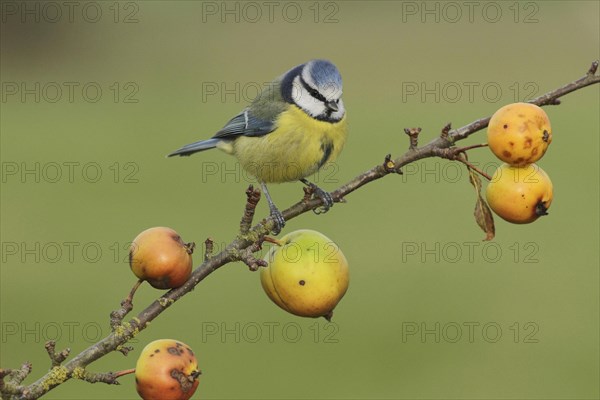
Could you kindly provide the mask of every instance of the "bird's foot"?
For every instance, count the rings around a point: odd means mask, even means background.
[[[305,179],[300,180],[306,185],[309,192],[313,198],[319,198],[323,203],[323,205],[313,210],[314,214],[322,214],[327,212],[334,204],[334,200],[331,194],[317,186],[316,184],[312,183]]]
[[[272,234],[274,235],[278,235],[286,224],[286,222],[281,212],[274,205],[269,207],[270,209],[270,215],[274,221],[274,225],[272,230]]]
[[[270,215],[274,222],[274,225],[271,231],[273,235],[278,235],[281,231],[285,225],[285,220],[282,214],[275,205],[272,200],[266,185],[264,182],[261,182],[261,187],[269,205]]]

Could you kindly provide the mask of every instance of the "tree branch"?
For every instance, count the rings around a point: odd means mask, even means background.
[[[273,220],[269,217],[250,228],[255,206],[259,196],[254,190],[248,189],[248,199],[241,225],[241,234],[217,255],[212,255],[212,241],[206,241],[207,256],[201,265],[194,270],[190,278],[183,286],[169,291],[151,304],[128,322],[123,323],[122,318],[131,310],[126,298],[122,309],[113,315],[111,323],[113,330],[109,335],[86,349],[62,366],[60,365],[66,357],[64,353],[54,354],[54,348],[48,349],[54,366],[47,374],[28,386],[19,385],[32,368],[27,362],[20,370],[0,370],[0,392],[5,398],[25,400],[37,399],[57,386],[71,378],[110,383],[115,383],[119,375],[111,373],[102,374],[92,373],[85,370],[88,365],[112,351],[123,351],[124,345],[152,321],[214,271],[231,262],[242,260],[253,269],[262,264],[251,255],[259,249],[263,239],[274,227]],[[344,197],[367,184],[390,174],[400,173],[403,166],[423,158],[438,157],[456,160],[458,155],[466,149],[452,147],[457,142],[486,127],[490,117],[477,120],[465,126],[451,131],[450,123],[444,127],[440,136],[421,147],[417,146],[418,127],[406,130],[411,139],[411,145],[408,151],[394,160],[388,155],[384,162],[357,176],[331,193],[335,202],[344,202]],[[575,81],[532,100],[529,102],[540,106],[560,104],[559,98],[569,93],[600,82],[600,76],[596,75],[599,62],[595,61],[585,76]],[[320,198],[305,198],[282,212],[286,221],[323,205]]]
[[[70,353],[70,349],[67,348],[59,353],[56,353],[55,350],[56,342],[53,340],[49,340],[51,341],[46,342],[45,347],[51,360],[52,367],[58,366],[67,358]]]

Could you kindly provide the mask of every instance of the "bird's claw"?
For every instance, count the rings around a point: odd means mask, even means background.
[[[272,200],[266,185],[264,182],[261,182],[261,187],[269,205],[270,215],[274,223],[271,231],[274,235],[278,235],[281,231],[285,224],[285,220],[282,214],[275,205]]]
[[[313,210],[314,213],[318,215],[325,213],[333,206],[334,202],[332,195],[328,192],[321,189],[315,185],[314,196],[319,198],[323,201],[323,205]]]
[[[323,203],[323,205],[313,210],[314,214],[322,214],[327,212],[334,204],[334,200],[330,192],[325,191],[317,186],[317,185],[306,180],[301,181],[308,186],[309,193],[312,193],[312,198],[319,198]]]
[[[270,215],[274,222],[274,225],[272,229],[272,234],[274,235],[278,235],[281,231],[285,225],[286,222],[282,214],[277,208],[273,207],[270,211]]]

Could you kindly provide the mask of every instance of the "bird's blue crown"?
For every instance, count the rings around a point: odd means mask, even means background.
[[[307,64],[309,73],[318,90],[324,90],[329,89],[330,91],[333,86],[339,90],[342,88],[342,78],[336,66],[328,60],[318,60],[312,60]]]

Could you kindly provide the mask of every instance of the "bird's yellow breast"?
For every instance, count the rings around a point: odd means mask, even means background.
[[[276,122],[277,128],[269,134],[259,137],[239,137],[233,142],[230,150],[238,159],[242,167],[260,181],[267,183],[275,183],[293,181],[312,175],[325,163],[335,160],[344,145],[347,135],[347,127],[346,116],[338,122],[333,123],[312,118],[299,108],[291,104],[288,109],[279,116]]]

